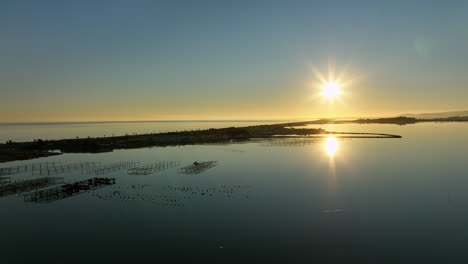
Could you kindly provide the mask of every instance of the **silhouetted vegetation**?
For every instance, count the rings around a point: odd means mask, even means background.
[[[244,127],[233,127],[214,129],[185,131],[161,133],[155,133],[136,135],[138,134],[131,135],[106,137],[92,138],[81,138],[54,140],[47,140],[37,139],[31,142],[12,143],[11,141],[6,144],[0,144],[0,162],[35,158],[53,155],[58,155],[62,153],[88,153],[109,152],[115,149],[125,149],[158,146],[170,146],[200,144],[211,143],[224,143],[248,141],[252,138],[270,138],[279,136],[286,137],[306,137],[311,135],[324,134],[338,134],[335,132],[328,132],[320,128],[293,128],[297,126],[311,124],[317,121],[310,122],[290,123],[282,124],[264,125]],[[371,134],[367,137],[391,137],[395,138],[400,136],[380,134]],[[364,120],[363,122],[371,122],[371,120]],[[59,151],[61,152],[50,152],[51,150]],[[381,122],[390,120],[384,119]]]

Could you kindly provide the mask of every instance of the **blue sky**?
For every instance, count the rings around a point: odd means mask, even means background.
[[[0,121],[74,121],[97,120],[289,118],[301,118],[323,116],[362,116],[467,109],[468,83],[468,1],[130,1],[2,1],[0,11],[0,86],[3,102],[0,108]],[[343,89],[343,97],[329,103],[318,96],[319,88],[315,86],[311,66],[325,73],[331,63],[338,72],[346,70],[346,78],[358,80]]]

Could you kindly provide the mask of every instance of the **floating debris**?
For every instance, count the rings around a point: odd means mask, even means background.
[[[64,199],[73,196],[104,187],[115,184],[115,178],[94,178],[86,180],[80,181],[70,184],[66,184],[61,186],[38,191],[24,195],[24,202],[48,203]]]
[[[92,194],[92,196],[103,200],[112,200],[126,202],[145,202],[161,206],[183,207],[188,202],[201,199],[205,200],[210,199],[229,198],[227,199],[242,198],[249,199],[250,186],[248,185],[193,186],[181,186],[177,185],[159,186],[160,187],[147,184],[132,184],[134,185],[118,186],[120,185],[112,186],[104,191],[99,191]],[[155,187],[156,189],[143,190],[149,187]]]
[[[154,205],[180,207],[185,206],[179,202],[179,198],[175,196],[152,191],[147,193],[134,191],[145,188],[152,185],[146,184],[134,184],[129,186],[113,186],[111,191],[106,193],[94,193],[92,196],[96,197],[103,200],[113,200],[127,202],[145,202],[150,203]]]
[[[142,195],[135,195],[124,193],[122,193],[118,191],[114,191],[113,193],[109,194],[98,194],[92,195],[100,199],[105,200],[114,200],[126,202],[145,202],[160,206],[184,207],[184,204],[178,203],[178,199],[161,199],[157,200],[154,198]]]
[[[170,185],[163,188],[174,193],[178,192],[183,194],[184,199],[191,199],[196,196],[213,197],[221,195],[229,198],[236,196],[243,196],[248,199],[248,192],[251,186],[247,185],[225,185],[205,187],[199,186],[191,187],[193,186],[180,186]]]
[[[133,184],[131,185],[127,188],[136,189],[141,189],[152,186],[153,185],[147,184]]]
[[[40,178],[31,180],[24,180],[4,185],[0,185],[0,197],[3,197],[17,194],[47,187],[62,183],[63,183],[63,178],[53,177],[44,177]]]
[[[191,165],[189,165],[179,169],[178,170],[177,172],[180,174],[198,174],[203,172],[218,165],[218,161],[207,161],[203,162],[195,162]]]
[[[117,162],[119,163],[114,163],[102,166],[101,166],[97,168],[86,169],[82,170],[82,174],[86,173],[87,174],[101,175],[111,173],[113,172],[122,170],[135,167],[135,166],[139,165],[139,162]]]
[[[332,210],[327,210],[321,211],[324,213],[335,213],[342,212],[345,210],[341,209],[336,209]]]
[[[140,167],[136,167],[128,169],[127,173],[131,175],[148,175],[157,172],[161,171],[178,166],[179,166],[180,162],[170,161],[161,161],[163,162],[158,162],[151,164],[145,165]]]

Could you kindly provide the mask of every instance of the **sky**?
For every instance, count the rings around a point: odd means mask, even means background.
[[[468,109],[468,1],[350,1],[221,1],[144,1],[135,0],[91,1],[3,0],[0,5],[0,122],[103,121],[126,120],[184,120],[285,119],[327,117],[360,117],[387,116],[409,113]],[[321,96],[318,71],[327,78],[341,74],[341,95],[334,100],[327,100]]]

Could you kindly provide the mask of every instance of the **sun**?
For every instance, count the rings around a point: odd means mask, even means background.
[[[336,98],[339,96],[341,87],[338,83],[334,82],[326,82],[322,87],[322,95],[327,99],[331,100]]]
[[[342,70],[338,70],[335,66],[334,62],[329,62],[328,69],[327,71],[323,71],[311,64],[312,79],[309,80],[307,84],[312,89],[311,99],[321,99],[322,102],[326,102],[330,105],[337,103],[344,104],[352,94],[352,87],[363,77],[354,73],[350,73],[349,69],[350,65],[349,64],[342,67]]]

